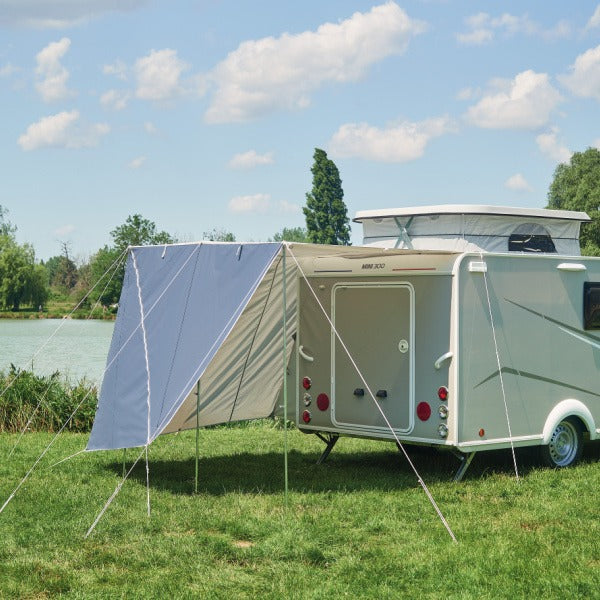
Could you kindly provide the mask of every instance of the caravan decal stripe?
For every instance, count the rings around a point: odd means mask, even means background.
[[[560,386],[566,388],[586,393],[600,398],[600,394],[586,389],[553,379],[508,367],[502,367],[501,369],[502,373],[516,375],[535,380]],[[475,389],[495,378],[499,375],[499,371],[497,370],[474,386]]]
[[[577,334],[577,337],[583,337],[593,341],[593,342],[600,343],[600,338],[599,338],[584,331],[557,320],[544,314],[527,307],[507,298],[503,298],[508,302],[520,308],[554,324],[559,326],[562,330],[569,330]],[[569,334],[569,331],[565,332]]]

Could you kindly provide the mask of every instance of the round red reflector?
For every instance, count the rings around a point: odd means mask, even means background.
[[[418,418],[423,421],[427,421],[431,415],[431,409],[430,405],[426,402],[420,402],[417,406],[416,410]]]
[[[317,400],[317,407],[322,411],[326,411],[329,407],[329,398],[327,394],[323,393],[322,393],[318,395]]]
[[[480,437],[484,437],[485,433],[485,431],[482,427],[479,431],[479,435]]]
[[[302,385],[305,390],[307,390],[311,388],[312,382],[310,377],[304,377],[302,381]]]
[[[309,423],[311,420],[311,413],[307,410],[305,410],[302,414],[302,418],[305,423]]]
[[[444,386],[441,386],[438,390],[438,396],[440,400],[445,401],[447,400],[448,396],[448,388]]]

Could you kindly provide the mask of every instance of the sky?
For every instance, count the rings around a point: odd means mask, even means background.
[[[0,0],[0,91],[2,102],[0,137],[0,202],[17,228],[17,241],[34,245],[38,260],[59,254],[64,242],[81,262],[110,241],[110,231],[138,212],[182,241],[195,241],[214,229],[231,231],[239,241],[266,241],[284,227],[305,226],[302,209],[312,185],[313,149],[323,148],[339,168],[350,219],[359,210],[451,203],[544,207],[555,168],[577,151],[600,146],[600,2],[581,0],[576,2],[423,0],[365,2],[357,0],[252,1],[186,0]],[[361,226],[353,223],[352,244],[361,244]]]

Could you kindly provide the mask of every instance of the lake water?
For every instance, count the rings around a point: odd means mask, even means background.
[[[17,367],[34,370],[37,374],[50,374],[57,370],[74,382],[84,377],[96,383],[101,382],[114,326],[113,321],[82,320],[65,320],[44,319],[26,320],[18,319],[12,320],[0,319],[0,370],[6,372],[12,363]]]

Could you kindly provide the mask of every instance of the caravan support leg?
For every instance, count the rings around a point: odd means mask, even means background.
[[[319,465],[323,463],[327,458],[340,437],[339,434],[331,433],[323,434],[316,432],[317,437],[323,441],[326,445],[326,447],[316,464]]]
[[[452,452],[461,462],[461,463],[454,477],[453,482],[460,482],[474,457],[477,452],[473,452],[466,454],[456,452]]]

